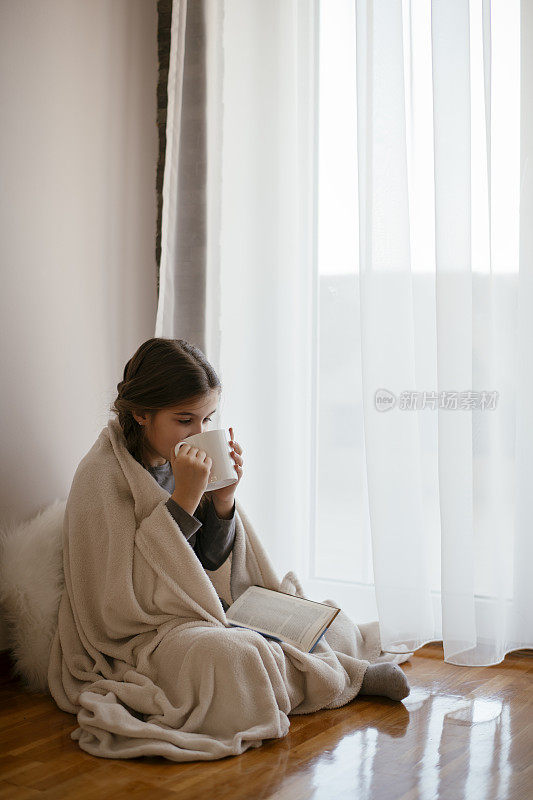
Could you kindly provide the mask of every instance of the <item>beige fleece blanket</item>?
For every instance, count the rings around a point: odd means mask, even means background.
[[[291,571],[280,581],[264,548],[240,503],[236,500],[236,537],[233,552],[217,572],[206,572],[165,505],[169,495],[129,453],[118,421],[112,417],[76,470],[66,505],[63,533],[64,588],[59,605],[58,624],[51,648],[48,672],[49,690],[60,709],[77,715],[78,727],[70,735],[88,753],[105,758],[128,758],[159,755],[173,761],[210,760],[238,754],[269,739],[284,737],[289,731],[289,714],[306,714],[319,709],[340,707],[353,699],[359,691],[366,666],[377,661],[403,662],[411,656],[408,652],[398,655],[381,653],[378,622],[355,625],[342,610],[310,655],[290,645],[269,640],[254,631],[229,627],[219,596],[231,603],[252,583],[304,596],[298,577]]]

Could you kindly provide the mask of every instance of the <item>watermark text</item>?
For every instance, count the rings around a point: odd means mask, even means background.
[[[459,391],[450,390],[434,391],[403,391],[397,396],[388,389],[380,388],[375,393],[375,406],[378,411],[386,411],[396,408],[400,410],[422,410],[426,409],[437,410],[494,410],[497,405],[499,393],[493,390],[487,390],[475,391],[471,390]]]

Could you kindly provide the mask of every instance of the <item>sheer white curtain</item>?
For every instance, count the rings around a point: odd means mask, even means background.
[[[358,622],[379,618],[383,649],[443,639],[446,661],[470,665],[498,663],[509,650],[533,646],[532,532],[533,378],[533,225],[533,123],[532,4],[515,0],[448,0],[441,2],[377,0],[207,0],[208,46],[208,183],[206,352],[221,376],[225,395],[217,425],[232,425],[245,451],[246,471],[239,494],[279,571],[295,568],[310,598],[333,598]],[[171,301],[168,276],[177,265],[169,250],[162,264],[157,335],[177,336],[176,322],[165,321],[164,306]],[[164,202],[172,203],[172,169],[166,172]],[[175,109],[166,126],[169,141],[178,116]]]
[[[238,494],[281,574],[293,568],[303,580],[310,571],[310,533],[313,524],[314,470],[313,405],[315,373],[316,335],[313,312],[313,292],[316,284],[315,251],[315,161],[316,67],[314,47],[316,3],[303,0],[204,0],[206,29],[207,176],[206,275],[205,300],[193,291],[180,257],[179,187],[182,116],[195,110],[183,108],[183,83],[192,77],[184,74],[185,52],[184,29],[191,9],[186,0],[174,0],[173,6],[168,91],[167,141],[164,186],[160,292],[155,336],[177,337],[192,328],[192,320],[183,325],[175,312],[177,294],[205,317],[204,350],[224,385],[221,411],[212,423],[218,427],[234,426],[235,437],[244,449],[245,471]]]
[[[401,3],[360,1],[356,3],[361,327],[363,406],[375,583],[382,639],[388,648],[405,641],[412,648],[442,637],[446,661],[468,665],[497,664],[509,650],[533,644],[533,591],[529,576],[533,559],[533,516],[531,503],[533,416],[528,399],[532,375],[532,319],[531,180],[527,167],[531,157],[531,58],[526,45],[520,58],[520,4],[511,0],[456,0]],[[522,43],[531,42],[531,3],[522,4]],[[440,554],[440,576],[431,568]],[[394,406],[382,402],[393,394]]]

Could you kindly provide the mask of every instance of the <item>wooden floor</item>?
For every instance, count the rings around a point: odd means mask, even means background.
[[[459,667],[443,662],[442,644],[432,642],[401,665],[411,684],[411,694],[402,703],[380,698],[357,698],[343,708],[290,717],[291,729],[284,739],[265,741],[262,746],[239,755],[209,762],[175,763],[160,757],[114,760],[98,758],[85,753],[69,735],[78,725],[75,717],[59,710],[50,696],[26,693],[10,675],[9,657],[0,653],[0,798],[56,798],[132,800],[139,798],[208,799],[300,800],[329,798],[367,800],[432,800],[440,797],[455,800],[532,800],[533,791],[533,651],[519,651],[509,654],[501,664],[490,667]]]

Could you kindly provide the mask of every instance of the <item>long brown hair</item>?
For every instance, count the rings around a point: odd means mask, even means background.
[[[221,384],[214,370],[201,350],[196,346],[183,339],[150,338],[143,343],[125,365],[122,381],[117,384],[117,397],[110,409],[116,413],[125,437],[127,448],[133,457],[144,466],[143,458],[145,429],[134,418],[132,412],[140,413],[147,411],[152,420],[157,411],[167,407],[181,404],[188,400],[194,400],[205,395],[213,390],[222,391]]]

